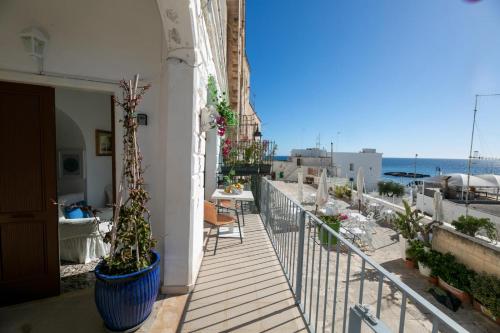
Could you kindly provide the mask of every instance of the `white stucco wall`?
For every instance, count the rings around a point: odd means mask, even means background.
[[[215,66],[214,59],[220,59],[222,55],[213,56],[210,38],[220,38],[225,19],[216,7],[207,29],[202,11],[210,10],[194,0],[120,0],[73,2],[61,0],[34,1],[22,0],[5,0],[0,3],[0,80],[46,85],[121,95],[116,82],[122,78],[131,78],[136,73],[140,73],[143,82],[152,84],[138,110],[148,115],[148,126],[139,128],[139,142],[144,159],[146,188],[151,194],[150,206],[154,236],[158,241],[158,249],[163,258],[162,262],[164,291],[187,292],[194,284],[203,254],[203,211],[205,164],[205,133],[199,133],[199,111],[206,102],[206,86],[208,75],[213,74],[223,91],[226,80],[225,66]],[[45,31],[50,37],[45,56],[44,75],[36,75],[37,66],[26,53],[18,35],[23,30],[34,25]],[[117,178],[120,174],[121,133],[119,120],[122,112],[116,109]]]
[[[382,171],[382,153],[360,153],[338,152],[333,152],[333,162],[337,167],[338,172],[337,176],[343,178],[354,178],[354,182],[356,182],[358,169],[362,166],[365,180],[365,185],[368,191],[376,190],[377,182],[380,180]],[[350,164],[353,163],[353,171],[350,170]]]

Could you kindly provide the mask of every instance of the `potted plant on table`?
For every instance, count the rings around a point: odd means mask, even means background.
[[[99,263],[96,268],[95,301],[99,312],[107,328],[112,331],[121,331],[132,330],[142,324],[147,318],[151,312],[153,304],[158,295],[160,279],[159,270],[159,254],[153,250],[156,242],[152,237],[149,219],[149,212],[146,206],[149,199],[149,194],[144,188],[143,169],[141,164],[142,159],[137,140],[137,119],[136,108],[149,86],[138,87],[138,74],[131,83],[123,81],[119,84],[123,91],[123,101],[114,100],[123,110],[123,168],[117,201],[115,208],[112,228],[104,240],[110,243],[110,254]]]

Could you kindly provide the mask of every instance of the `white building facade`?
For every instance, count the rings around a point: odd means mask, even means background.
[[[221,92],[227,90],[226,45],[226,1],[174,0],[122,0],[70,2],[62,0],[32,1],[26,0],[7,0],[0,3],[0,81],[51,87],[57,91],[70,90],[121,97],[117,82],[123,78],[130,79],[136,72],[141,74],[141,83],[151,83],[152,87],[146,94],[140,106],[141,112],[148,116],[148,125],[139,127],[139,143],[144,157],[145,181],[151,196],[150,207],[153,233],[158,242],[157,248],[162,258],[162,291],[172,293],[185,293],[193,288],[203,255],[203,201],[214,189],[215,185],[219,139],[214,130],[201,133],[200,128],[200,111],[207,103],[207,78],[213,74]],[[43,61],[37,63],[27,52],[20,37],[20,32],[33,27],[41,30],[48,39],[43,54]],[[116,149],[115,163],[115,182],[119,184],[121,155],[121,110],[116,109],[114,121]],[[87,146],[85,154],[94,154],[93,147]]]
[[[366,189],[369,191],[375,190],[381,177],[382,169],[382,153],[378,153],[375,149],[363,149],[359,152],[333,152],[333,159],[331,152],[317,148],[311,148],[307,149],[293,149],[288,161],[274,161],[273,168],[279,179],[281,172],[284,180],[297,181],[297,167],[301,166],[305,175],[309,174],[318,176],[321,168],[327,168],[331,177],[343,178],[352,181],[356,182],[358,169],[363,168]]]

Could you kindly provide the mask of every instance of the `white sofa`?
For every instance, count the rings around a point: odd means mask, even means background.
[[[67,219],[64,215],[61,206],[59,206],[59,245],[60,259],[66,261],[81,263],[88,263],[92,261],[108,255],[110,246],[103,241],[103,235],[111,229],[111,222],[102,222],[100,217],[81,218],[77,219]],[[74,194],[63,195],[59,196],[59,204],[69,204],[81,201],[84,197],[83,193],[72,193]],[[106,213],[109,214],[108,210]]]

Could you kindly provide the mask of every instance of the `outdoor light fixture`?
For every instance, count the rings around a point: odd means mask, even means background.
[[[147,114],[142,113],[138,113],[140,114],[137,114],[137,121],[138,125],[147,126],[148,124],[148,118]]]
[[[201,119],[200,124],[200,130],[201,132],[205,132],[211,129],[216,127],[217,123],[217,119],[219,115],[217,111],[216,110],[215,106],[211,105],[209,105],[201,109],[201,113],[200,115]]]
[[[25,30],[20,33],[20,38],[22,39],[26,52],[37,62],[38,70],[41,73],[43,70],[43,64],[44,52],[49,39],[47,35],[39,29],[34,27],[32,27]]]
[[[262,133],[260,132],[258,126],[257,128],[253,135],[255,141],[256,140],[260,140],[262,136]]]

